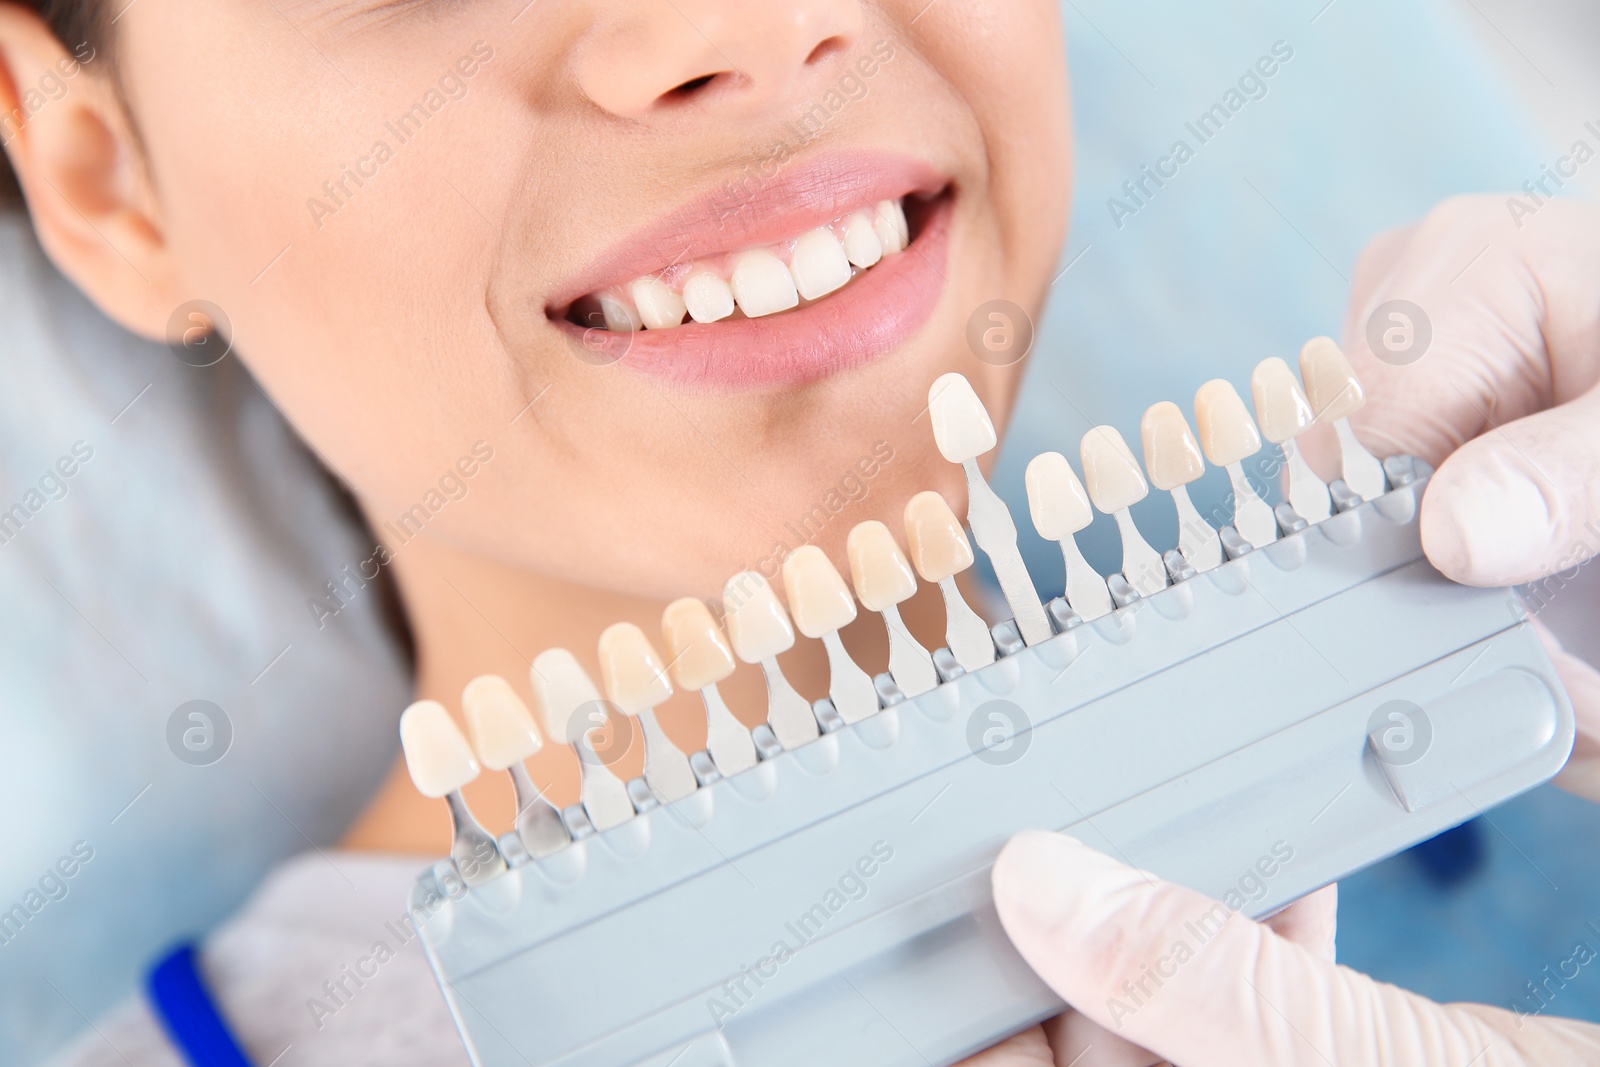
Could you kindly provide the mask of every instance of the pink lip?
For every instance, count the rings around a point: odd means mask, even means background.
[[[903,343],[928,318],[942,293],[951,199],[946,195],[926,206],[920,230],[906,251],[885,258],[840,290],[808,307],[757,319],[686,325],[671,330],[612,333],[553,319],[594,363],[621,361],[625,367],[693,389],[747,389],[796,386],[875,359]],[[947,180],[929,165],[908,157],[855,152],[793,165],[765,184],[752,174],[742,191],[733,185],[699,198],[604,253],[567,285],[549,307],[563,308],[582,295],[658,270],[669,264],[792,237],[867,203],[916,194],[926,196],[945,188]]]

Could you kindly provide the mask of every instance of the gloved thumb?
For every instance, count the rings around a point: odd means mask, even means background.
[[[1592,390],[1566,404],[1510,422],[1469,441],[1445,460],[1427,486],[1421,516],[1421,536],[1429,559],[1444,575],[1466,584],[1498,586],[1519,584],[1575,567],[1600,552],[1600,390]]]
[[[1130,868],[1064,835],[1029,830],[1011,839],[997,860],[992,877],[996,906],[1004,928],[1031,968],[1075,1009],[1120,1037],[1185,1067],[1325,1067],[1329,1064],[1518,1064],[1547,1061],[1524,1058],[1534,1027],[1518,1034],[1521,1021],[1509,1012],[1475,1006],[1442,1006],[1324,960],[1206,896]]]

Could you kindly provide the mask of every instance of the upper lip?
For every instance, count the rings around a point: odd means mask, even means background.
[[[867,204],[912,195],[932,195],[945,187],[949,179],[926,162],[901,154],[851,150],[780,164],[778,173],[765,180],[755,166],[685,203],[610,246],[567,282],[549,299],[548,310],[558,314],[579,298],[609,285],[621,284],[672,265],[752,246],[786,240]]]

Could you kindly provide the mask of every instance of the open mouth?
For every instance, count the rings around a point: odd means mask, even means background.
[[[544,310],[587,363],[616,364],[691,388],[733,389],[794,386],[875,359],[903,343],[929,316],[943,292],[946,243],[956,193],[949,179],[916,159],[867,152],[793,163],[784,173],[732,206],[715,195],[692,202],[606,252]]]

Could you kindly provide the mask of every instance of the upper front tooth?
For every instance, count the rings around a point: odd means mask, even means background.
[[[700,324],[718,321],[731,315],[735,306],[733,293],[728,283],[719,276],[708,271],[699,271],[687,279],[683,291],[683,301],[690,317]]]
[[[908,226],[901,204],[896,200],[883,200],[874,205],[874,229],[882,245],[884,252],[899,252],[907,246],[909,239]]]
[[[793,308],[798,305],[799,297],[790,270],[777,256],[767,249],[754,249],[742,253],[737,259],[730,281],[732,292],[739,306],[748,317],[754,318]]]
[[[872,219],[864,211],[853,212],[845,221],[843,248],[849,262],[859,268],[867,268],[878,262],[883,254],[883,244],[876,232]]]
[[[851,279],[851,266],[839,241],[829,227],[819,227],[801,236],[795,243],[789,267],[795,285],[800,295],[809,300],[816,299],[841,287]]]
[[[1080,457],[1084,471],[1084,481],[1089,496],[1098,509],[1112,515],[1147,496],[1148,488],[1143,472],[1119,432],[1113,426],[1103,425],[1091,429],[1080,442]]]
[[[599,299],[606,330],[614,332],[630,332],[639,330],[643,324],[637,312],[630,304],[616,296],[601,293]]]
[[[662,329],[675,327],[681,324],[685,311],[685,300],[658,278],[647,276],[634,281],[631,286],[631,295],[644,326],[653,329]]]
[[[1214,379],[1203,384],[1197,392],[1195,400],[1195,411],[1200,442],[1207,457],[1218,466],[1227,466],[1241,461],[1255,454],[1261,448],[1261,440],[1256,427],[1238,394],[1230,383],[1222,379]]]

